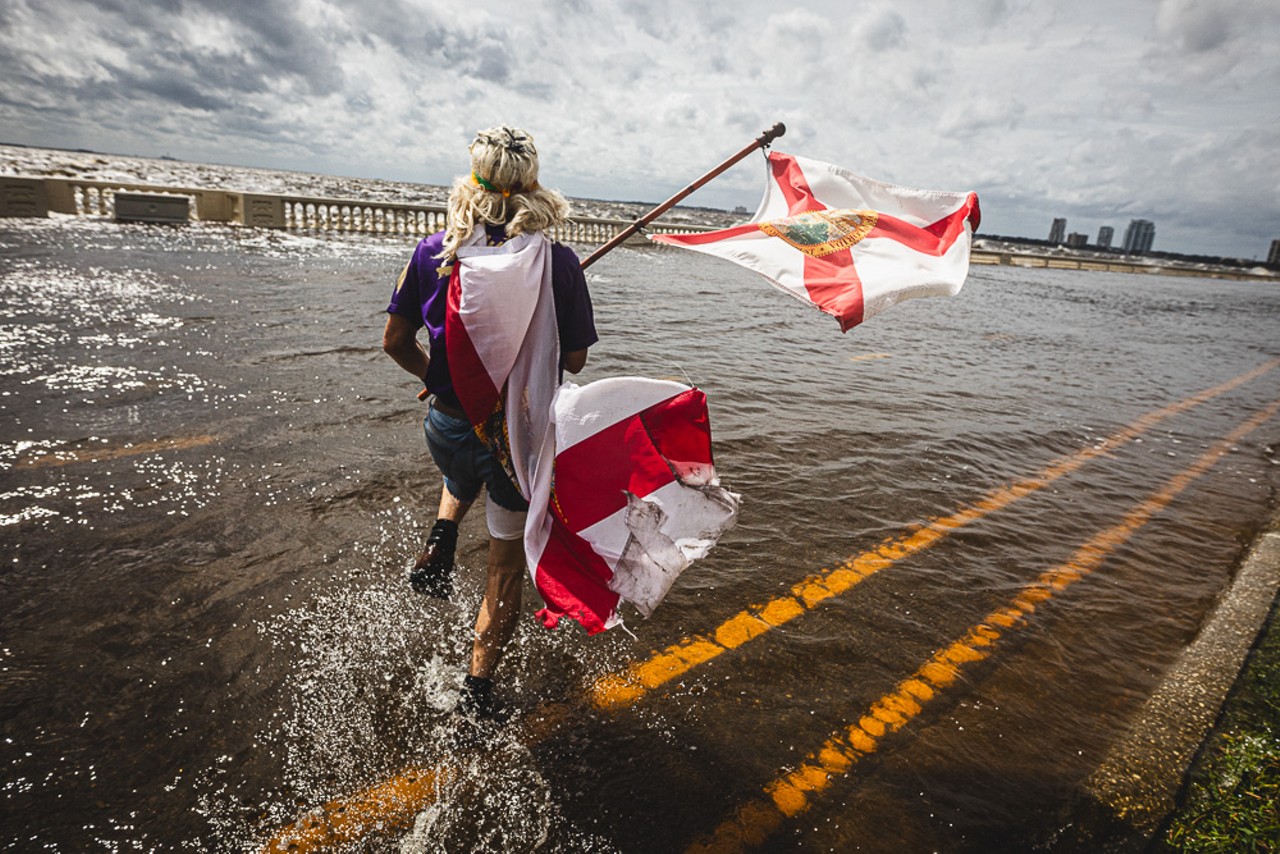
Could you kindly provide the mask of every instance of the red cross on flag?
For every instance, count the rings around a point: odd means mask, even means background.
[[[972,235],[980,223],[977,194],[913,189],[865,178],[833,165],[775,151],[768,154],[769,183],[757,213],[744,225],[698,234],[654,234],[652,240],[726,258],[761,273],[778,287],[837,319],[843,332],[905,298],[957,294],[967,276]]]

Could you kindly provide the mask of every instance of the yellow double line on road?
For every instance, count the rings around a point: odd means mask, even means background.
[[[1157,423],[1222,394],[1280,366],[1280,359],[1274,359],[1236,378],[1145,415],[1101,443],[1055,460],[1036,474],[993,490],[979,501],[946,516],[934,518],[912,532],[885,540],[880,546],[794,584],[789,594],[741,611],[708,634],[691,636],[629,667],[624,673],[607,675],[596,682],[591,691],[592,702],[599,708],[607,710],[633,705],[648,692],[803,614],[827,599],[843,594],[866,578],[933,545],[952,532],[1007,507],[1151,429]]]
[[[1159,489],[1131,509],[1119,522],[1105,529],[1080,546],[1069,560],[1041,574],[1036,580],[1024,586],[1009,604],[993,611],[958,640],[935,654],[911,675],[870,706],[857,721],[831,736],[797,768],[765,785],[764,796],[741,807],[709,836],[689,848],[687,853],[705,854],[736,851],[762,844],[784,821],[808,810],[813,796],[827,790],[835,779],[847,773],[861,758],[875,752],[884,737],[902,728],[922,712],[924,706],[957,679],[963,667],[988,658],[1000,637],[1020,627],[1037,606],[1095,570],[1105,559],[1212,466],[1236,444],[1280,411],[1279,399],[1240,425]]]
[[[743,610],[709,633],[688,637],[627,668],[624,672],[603,676],[590,688],[591,703],[603,710],[618,710],[637,703],[649,692],[811,610],[828,599],[843,594],[869,576],[927,548],[954,531],[1005,508],[1138,437],[1162,421],[1230,391],[1279,367],[1280,359],[1273,359],[1239,376],[1177,402],[1145,414],[1104,441],[1052,461],[1035,474],[993,490],[978,501],[948,515],[931,519],[912,531],[885,540],[878,547],[800,581],[785,595]],[[414,768],[361,792],[331,801],[274,834],[263,850],[309,852],[356,841],[376,827],[387,828],[407,826],[416,814],[437,800],[440,782],[450,774],[445,768]]]

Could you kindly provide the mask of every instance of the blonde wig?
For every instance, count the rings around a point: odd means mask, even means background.
[[[470,147],[472,173],[455,179],[448,200],[446,232],[440,258],[452,257],[461,243],[469,238],[478,224],[505,225],[507,237],[544,229],[565,222],[569,212],[568,202],[560,193],[542,188],[538,183],[538,157],[532,136],[523,130],[500,126],[479,132]]]

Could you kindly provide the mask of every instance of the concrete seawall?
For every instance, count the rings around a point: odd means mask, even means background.
[[[971,265],[991,265],[1104,272],[1137,273],[1247,281],[1280,283],[1280,275],[1222,267],[1210,267],[1203,265],[1180,265],[1174,262],[1115,260],[1026,252],[995,251],[976,249],[971,252]]]

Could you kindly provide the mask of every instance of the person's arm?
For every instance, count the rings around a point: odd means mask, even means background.
[[[553,258],[553,286],[555,290],[555,302],[561,349],[561,365],[564,371],[577,375],[587,363],[588,349],[598,341],[590,295],[585,276],[575,253],[567,247],[557,243],[552,246]]]
[[[383,350],[402,368],[424,382],[429,362],[428,354],[418,341],[416,336],[419,327],[406,317],[393,313],[389,313],[383,336]]]
[[[584,349],[564,353],[562,357],[562,363],[565,370],[572,374],[578,374],[583,368],[587,362],[588,350]]]

